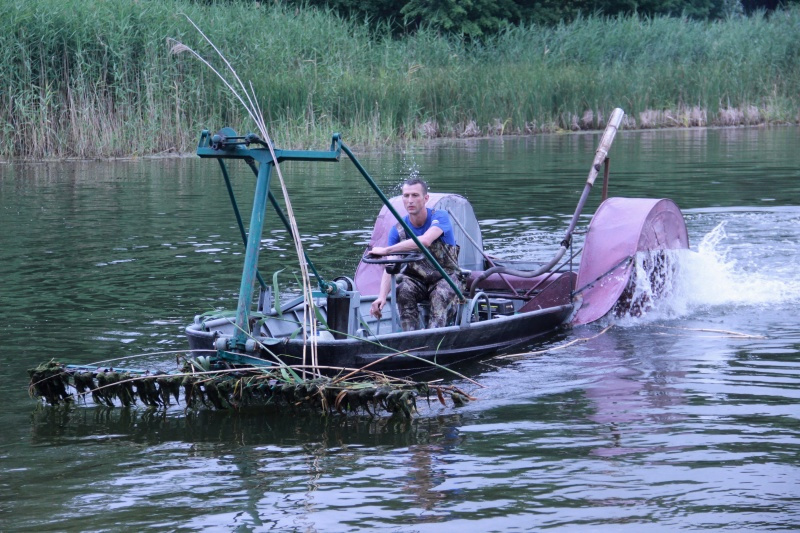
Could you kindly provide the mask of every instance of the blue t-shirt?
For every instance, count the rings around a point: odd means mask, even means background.
[[[426,208],[427,212],[426,222],[423,226],[419,227],[414,226],[410,221],[409,215],[404,216],[404,220],[417,237],[421,236],[434,225],[438,226],[443,232],[441,237],[444,243],[450,245],[455,245],[456,241],[449,215],[445,210],[440,210],[434,211],[430,208]],[[391,246],[401,241],[395,224],[390,229],[387,246]]]

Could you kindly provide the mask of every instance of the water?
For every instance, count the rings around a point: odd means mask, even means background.
[[[0,428],[0,530],[292,530],[499,531],[588,528],[594,531],[793,529],[800,520],[800,362],[800,324],[796,310],[800,297],[800,161],[798,128],[622,132],[612,151],[612,195],[672,197],[685,211],[693,253],[682,254],[674,296],[644,316],[576,328],[533,348],[547,351],[512,360],[492,360],[463,369],[487,388],[456,381],[479,399],[460,409],[420,405],[421,414],[411,422],[365,417],[268,416],[264,414],[103,409],[90,406],[66,410],[39,407],[26,394],[26,369],[48,358],[84,362],[185,347],[181,329],[197,312],[234,306],[243,249],[215,164],[195,159],[0,165],[0,280],[0,323],[5,347],[0,374]],[[578,196],[597,140],[596,134],[449,142],[407,151],[364,155],[363,161],[389,193],[406,176],[417,172],[437,190],[468,195],[482,224],[486,248],[500,256],[549,258],[556,248]],[[379,207],[355,172],[339,164],[312,168],[284,167],[308,251],[328,277],[351,274]],[[273,228],[265,237],[266,257],[260,266],[266,275],[287,266],[280,283],[294,291],[292,249],[285,231]],[[236,189],[246,207],[253,178],[236,166]],[[141,366],[173,366],[169,356],[150,355],[135,361]]]

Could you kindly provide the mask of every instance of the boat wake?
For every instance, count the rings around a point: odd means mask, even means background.
[[[800,301],[800,274],[795,269],[798,252],[785,253],[784,245],[796,246],[796,239],[767,242],[741,241],[748,238],[748,230],[731,235],[727,232],[728,220],[719,223],[701,238],[696,250],[672,250],[655,254],[641,253],[636,257],[636,284],[631,289],[630,302],[614,321],[618,325],[636,325],[647,322],[682,318],[711,309],[745,307],[770,307]]]

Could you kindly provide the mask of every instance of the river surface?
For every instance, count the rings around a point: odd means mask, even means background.
[[[28,396],[26,370],[50,358],[79,364],[141,354],[136,366],[173,368],[175,356],[154,354],[186,347],[181,328],[200,312],[235,306],[243,249],[216,162],[193,158],[137,161],[0,164],[0,329],[3,345],[0,367],[0,531],[114,531],[123,530],[294,531],[392,530],[405,532],[571,530],[609,531],[748,530],[795,529],[800,522],[800,215],[800,129],[781,128],[620,132],[611,151],[611,195],[673,198],[684,211],[693,253],[682,254],[673,296],[645,316],[595,324],[563,332],[532,348],[542,353],[475,364],[463,370],[486,388],[455,380],[478,399],[461,408],[420,405],[420,414],[410,422],[381,418],[197,411],[100,408],[90,404],[69,409],[42,406]],[[482,227],[486,250],[505,257],[547,259],[555,252],[582,187],[599,137],[594,133],[449,142],[419,148],[362,155],[362,161],[389,195],[411,174],[430,180],[432,190],[458,192],[471,199]],[[351,165],[346,163],[311,166],[303,163],[282,166],[307,250],[327,278],[352,274],[380,205]],[[269,216],[260,268],[269,276],[279,268],[286,292],[295,291],[293,249],[287,235]],[[235,187],[247,221],[253,181],[247,169],[234,165]],[[585,223],[598,204],[598,193],[587,207]]]

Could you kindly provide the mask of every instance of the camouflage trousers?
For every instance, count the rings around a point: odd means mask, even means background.
[[[413,277],[403,276],[402,281],[397,286],[397,302],[401,326],[403,331],[412,331],[420,328],[420,313],[417,304],[430,301],[430,310],[428,322],[428,328],[436,328],[446,326],[449,320],[455,316],[458,297],[444,278],[432,284],[428,285]]]

